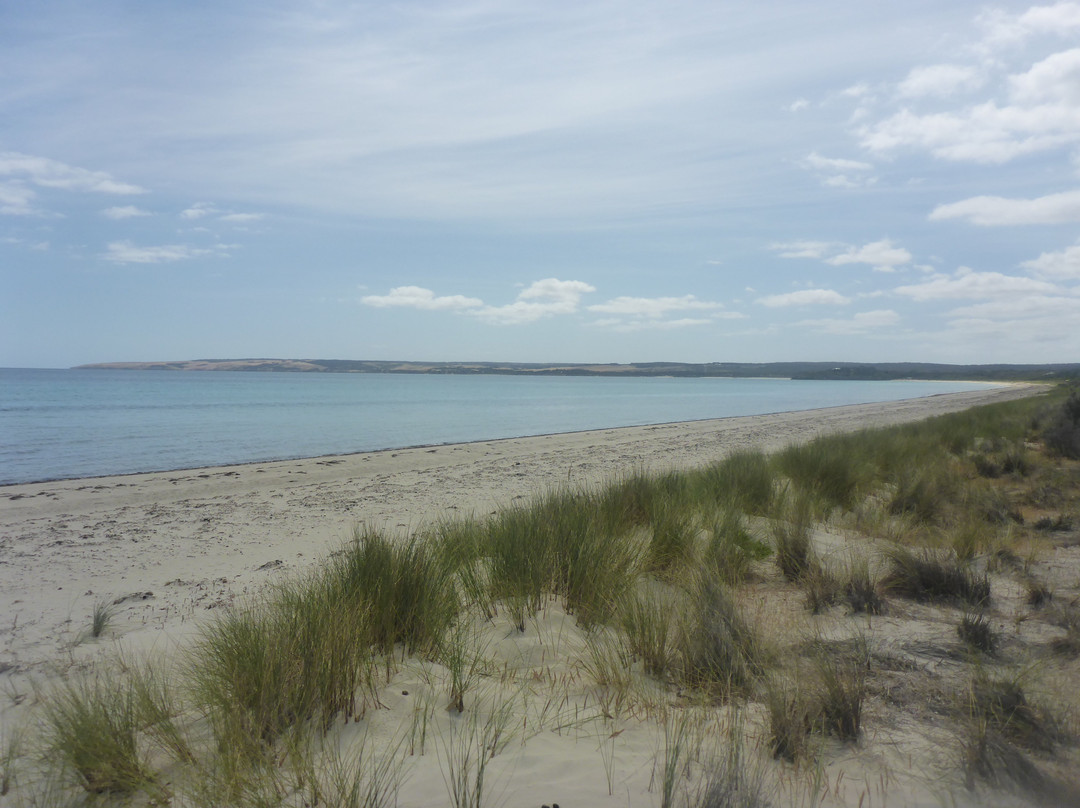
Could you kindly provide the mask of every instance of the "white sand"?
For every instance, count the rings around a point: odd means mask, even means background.
[[[1033,394],[1037,386],[1015,385],[918,399],[770,415],[618,429],[237,466],[0,487],[0,679],[7,679],[12,693],[24,689],[27,675],[45,676],[53,667],[101,655],[120,639],[132,648],[165,650],[184,638],[209,613],[288,571],[306,568],[351,535],[358,524],[409,530],[445,516],[481,515],[559,485],[592,485],[638,469],[655,471],[700,466],[743,448],[770,450],[827,433],[894,424]],[[609,798],[601,749],[611,727],[577,729],[568,759],[561,735],[547,732],[530,740],[513,759],[513,770],[500,773],[503,805],[659,804],[641,760],[656,752],[656,724],[628,736],[612,767],[617,785]],[[573,645],[575,636],[554,607],[540,636],[518,641],[531,647],[516,652],[521,658],[551,654],[550,676],[569,675],[558,661],[560,638]],[[94,602],[122,599],[107,642],[75,643],[88,627]],[[445,801],[445,786],[438,775],[413,778],[402,792],[402,805]],[[423,693],[426,686],[413,670],[386,688],[386,704],[406,717],[413,708],[399,692]],[[559,794],[508,785],[525,783],[550,784]],[[0,718],[14,712],[14,696],[0,704]]]

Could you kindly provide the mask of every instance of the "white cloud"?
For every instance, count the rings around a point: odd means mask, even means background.
[[[581,281],[563,281],[553,277],[535,282],[521,292],[514,303],[496,307],[490,306],[468,312],[495,323],[510,325],[527,323],[551,316],[565,314],[571,314],[577,311],[582,295],[596,291],[594,287]]]
[[[145,190],[135,185],[118,181],[105,172],[88,170],[71,166],[49,158],[37,157],[16,152],[0,152],[0,176],[10,176],[21,177],[38,186],[65,190],[123,195],[146,193]]]
[[[595,321],[592,325],[599,327],[605,327],[621,333],[626,333],[645,330],[671,330],[708,325],[714,323],[715,319],[699,318],[683,318],[671,320],[639,319],[627,321],[615,318]]]
[[[884,272],[892,272],[899,266],[909,263],[912,259],[911,253],[902,247],[894,246],[889,238],[880,241],[869,243],[861,247],[849,247],[845,252],[826,259],[826,263],[833,265],[843,265],[856,263],[869,264],[875,271]]]
[[[1080,243],[1057,252],[1043,252],[1038,258],[1022,262],[1021,266],[1034,272],[1042,277],[1073,280],[1080,279]]]
[[[1029,295],[1016,297],[1011,296],[988,302],[959,307],[950,311],[950,316],[962,318],[1010,321],[1025,318],[1032,318],[1044,321],[1045,325],[1049,326],[1051,322],[1058,321],[1062,318],[1069,318],[1075,321],[1080,319],[1080,302],[1074,297],[1038,295]]]
[[[777,251],[782,258],[804,258],[819,259],[824,257],[829,252],[835,249],[837,245],[833,242],[813,241],[795,241],[791,242],[775,243],[770,245],[769,249]]]
[[[0,182],[0,214],[15,215],[32,215],[38,213],[32,203],[36,196],[33,190],[18,182],[10,182],[4,183]]]
[[[984,346],[988,342],[999,341],[1015,350],[1019,347],[1018,356],[1022,357],[1033,349],[1045,351],[1048,346],[1063,358],[1075,355],[1078,346],[1077,337],[1080,332],[1080,300],[1073,296],[1031,294],[1007,297],[957,308],[949,312],[949,331],[941,337],[950,342],[965,340]]]
[[[1013,199],[996,196],[980,196],[938,206],[930,214],[929,219],[937,221],[951,219],[967,219],[970,223],[983,226],[1045,224],[1080,222],[1080,191],[1069,191],[1031,199]]]
[[[894,245],[889,238],[861,246],[847,245],[835,242],[815,241],[799,241],[773,244],[769,247],[784,258],[806,258],[823,260],[828,264],[835,266],[861,263],[871,265],[876,271],[890,272],[912,260],[912,254],[905,249]]]
[[[795,113],[804,110],[810,106],[809,102],[804,98],[799,98],[787,107],[788,111]]]
[[[868,96],[871,92],[869,85],[865,82],[860,82],[846,88],[840,92],[842,96],[854,98],[863,98]]]
[[[873,164],[849,159],[824,157],[816,152],[812,152],[802,161],[805,167],[817,170],[838,171],[868,171],[873,169]]]
[[[221,212],[211,203],[198,202],[181,212],[180,216],[185,219],[190,220],[196,220]]]
[[[1011,14],[997,9],[981,14],[976,20],[984,28],[984,41],[981,50],[996,50],[1003,46],[1016,43],[1038,34],[1054,34],[1068,36],[1071,31],[1080,29],[1080,4],[1072,2],[1061,2],[1051,5],[1033,6],[1021,14]]]
[[[1066,104],[1026,106],[1013,105],[1002,107],[990,100],[959,112],[949,112],[920,115],[905,109],[878,123],[860,128],[859,133],[862,146],[872,152],[881,153],[901,148],[923,149],[940,158],[954,161],[999,164],[1007,162],[1021,156],[1080,143],[1080,109]]]
[[[647,318],[659,318],[673,311],[702,310],[715,310],[724,308],[722,303],[700,300],[693,295],[687,295],[682,297],[660,297],[656,298],[618,297],[604,303],[587,306],[588,310],[600,313]]]
[[[424,310],[438,310],[453,311],[474,316],[499,324],[519,324],[531,322],[550,316],[577,312],[582,295],[595,291],[595,287],[580,281],[565,281],[554,278],[548,278],[534,282],[520,292],[514,302],[503,306],[486,306],[481,299],[460,295],[436,296],[430,289],[414,286],[394,287],[386,296],[370,295],[360,298],[363,304],[378,307],[406,307]]]
[[[187,245],[168,245],[139,247],[128,241],[109,242],[104,258],[115,263],[139,263],[143,264],[164,263],[188,259],[204,255],[213,254],[213,250],[192,247]]]
[[[843,174],[826,177],[822,179],[822,184],[826,187],[849,189],[860,188],[870,186],[876,184],[877,177],[857,177],[853,178]]]
[[[373,295],[365,296],[361,300],[364,304],[376,307],[405,307],[426,310],[462,310],[483,306],[483,300],[466,297],[461,295],[437,296],[430,289],[414,286],[393,287],[386,296]]]
[[[624,296],[587,307],[589,311],[617,316],[593,321],[592,326],[607,327],[622,332],[636,331],[649,329],[667,330],[705,325],[723,319],[743,319],[745,315],[734,312],[722,311],[724,304],[717,302],[701,300],[691,294],[680,297],[668,297],[646,298]],[[662,319],[672,312],[707,311],[709,317]]]
[[[894,310],[874,310],[855,314],[851,319],[826,319],[806,320],[795,322],[796,326],[808,327],[829,334],[863,334],[884,328],[890,327],[898,323],[901,318]]]
[[[970,66],[950,64],[940,64],[913,68],[905,79],[898,84],[897,91],[902,97],[915,98],[928,96],[939,97],[947,97],[963,90],[974,89],[981,85],[982,78],[978,70]]]
[[[950,299],[985,299],[1023,295],[1040,294],[1053,294],[1060,290],[1052,284],[1027,277],[1010,276],[995,272],[978,272],[962,267],[952,277],[941,276],[919,284],[902,286],[895,289],[895,293],[919,301]]]
[[[147,211],[134,206],[116,206],[102,210],[101,213],[108,218],[116,220],[120,220],[137,217],[142,217],[152,215]]]
[[[768,296],[760,298],[756,301],[768,307],[782,307],[826,304],[831,305],[842,305],[850,303],[850,299],[833,290],[819,289],[808,289],[789,293]]]
[[[233,223],[249,223],[261,220],[266,215],[259,213],[231,213],[219,216],[219,221]]]
[[[1080,47],[1066,51],[1056,53],[1035,64],[1025,73],[1011,76],[1009,80],[1010,95],[1016,103],[1029,105],[1043,103],[1065,103],[1073,107],[1080,102]]]
[[[864,173],[873,170],[873,165],[866,162],[842,158],[831,158],[812,152],[800,162],[801,167],[821,175],[821,182],[827,187],[843,188],[847,189],[871,185],[876,182],[876,177],[867,177]]]
[[[863,124],[857,131],[862,146],[872,153],[885,153],[900,149],[922,150],[944,160],[990,164],[1001,164],[1023,156],[1080,145],[1080,47],[1046,55],[1036,62],[1025,62],[1022,68],[1008,76],[1003,83],[994,86],[982,101],[959,108],[926,112],[904,107],[877,121]],[[984,78],[977,68],[957,65],[937,65],[913,70],[897,87],[897,96],[915,102],[929,96],[946,97],[958,90],[976,88]],[[983,62],[987,69],[1005,64],[996,56]]]

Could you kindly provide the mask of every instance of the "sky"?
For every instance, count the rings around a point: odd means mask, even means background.
[[[491,0],[367,2],[255,0],[0,0],[0,367],[63,367],[92,362],[261,357],[464,361],[607,362],[920,361],[954,363],[1080,362],[1080,2],[1030,2],[730,0]]]

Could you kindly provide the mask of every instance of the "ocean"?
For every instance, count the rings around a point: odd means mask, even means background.
[[[0,484],[181,469],[606,428],[770,413],[893,400],[983,388],[980,383],[815,381],[772,379],[555,377],[304,373],[0,369]]]

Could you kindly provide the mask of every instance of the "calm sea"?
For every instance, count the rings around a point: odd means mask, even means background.
[[[399,375],[365,374],[0,369],[0,484],[198,467],[594,429],[778,412],[916,397],[983,387],[974,383],[788,381],[776,379],[714,379]]]

